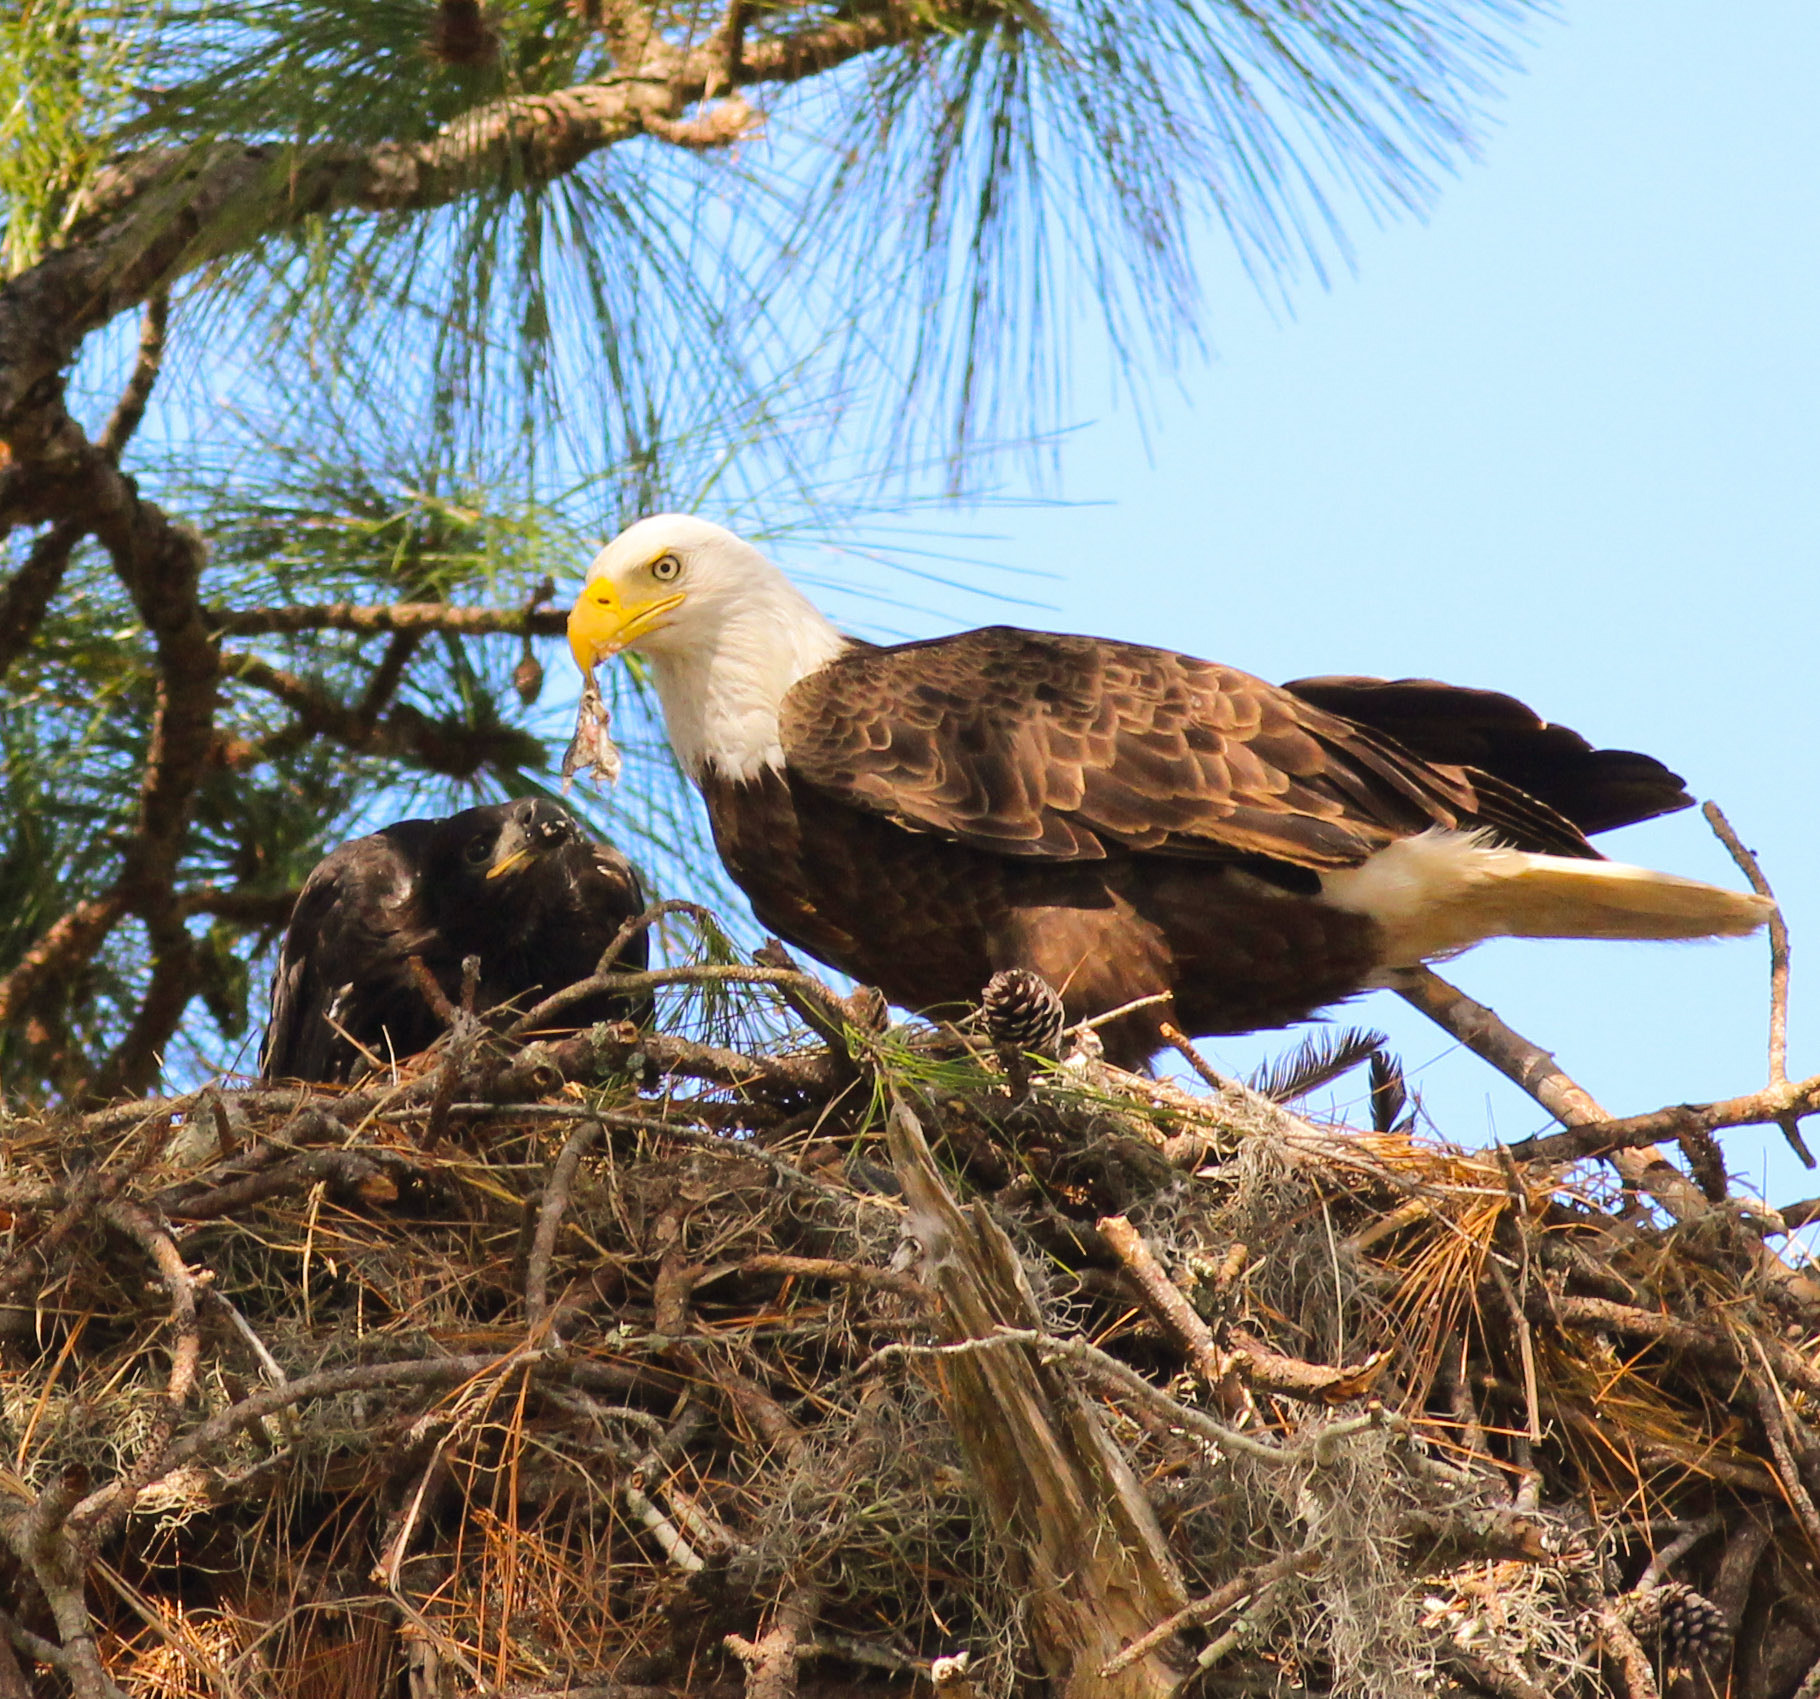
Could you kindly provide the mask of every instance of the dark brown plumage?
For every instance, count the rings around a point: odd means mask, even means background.
[[[991,628],[886,649],[859,645],[790,689],[780,715],[786,769],[746,783],[708,772],[702,782],[720,854],[768,928],[913,1008],[955,1008],[1005,965],[1029,966],[1062,990],[1072,1020],[1172,987],[1177,1024],[1197,1034],[1288,1024],[1360,989],[1379,962],[1377,929],[1369,917],[1316,902],[1322,870],[1351,868],[1385,845],[1430,828],[1489,828],[1514,848],[1596,860],[1578,823],[1496,772],[1427,759],[1375,728],[1230,668],[1159,650],[1101,640]],[[1531,781],[1606,827],[1689,805],[1678,777],[1647,756],[1596,750],[1573,734],[1523,739],[1543,722],[1509,698],[1424,684],[1421,721],[1406,707],[1403,724],[1439,743],[1453,705],[1508,705],[1475,750],[1493,763],[1515,744]],[[1109,1056],[1130,1063],[1157,1047],[1155,1008],[1104,1030]]]
[[[1130,1064],[1155,1050],[1164,1020],[1194,1033],[1236,1032],[1293,1021],[1418,963],[1497,937],[1689,938],[1750,932],[1767,918],[1764,899],[1602,859],[1586,834],[1688,805],[1680,780],[1651,757],[1594,748],[1507,697],[1419,680],[1315,679],[1281,689],[1229,667],[1135,644],[996,627],[882,649],[847,641],[759,551],[720,527],[685,515],[659,515],[630,526],[597,557],[569,616],[570,649],[585,672],[627,647],[647,654],[674,748],[705,796],[720,854],[770,929],[911,1008],[959,1013],[1000,970],[1029,969],[1060,992],[1070,1022],[1145,1003],[1101,1029],[1109,1059]]]
[[[476,1005],[481,1012],[508,1003],[523,1012],[544,996],[591,975],[624,921],[644,911],[644,896],[632,867],[614,846],[588,840],[569,811],[549,800],[528,799],[469,809],[444,819],[403,821],[336,849],[313,870],[300,893],[280,951],[261,1061],[261,1077],[337,1081],[353,1077],[372,1055],[382,1061],[409,1056],[431,1044],[444,1028],[411,971],[410,958],[419,958],[450,1002],[460,1001],[464,957],[480,958]],[[561,1012],[564,1028],[649,1015],[649,999],[595,996]],[[642,932],[620,956],[621,967],[643,968],[648,955]]]

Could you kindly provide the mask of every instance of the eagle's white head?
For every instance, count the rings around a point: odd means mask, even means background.
[[[672,746],[686,771],[698,779],[711,767],[733,778],[753,778],[765,767],[783,765],[777,715],[788,688],[838,655],[845,639],[760,551],[721,526],[689,515],[663,514],[641,520],[623,531],[595,557],[568,620],[568,636],[577,664],[586,672],[625,649],[635,649],[650,659]]]

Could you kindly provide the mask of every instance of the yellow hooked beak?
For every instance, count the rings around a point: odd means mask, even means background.
[[[570,647],[579,668],[589,674],[599,663],[614,656],[659,625],[667,614],[683,602],[686,593],[679,591],[628,607],[611,581],[602,578],[586,585],[570,611],[567,628]]]
[[[533,848],[527,844],[502,860],[490,866],[485,875],[486,880],[492,880],[508,872],[530,858],[533,853]]]

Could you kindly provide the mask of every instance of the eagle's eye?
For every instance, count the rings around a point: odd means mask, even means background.
[[[486,838],[473,838],[464,848],[464,858],[469,865],[481,865],[491,858],[492,844]]]
[[[666,554],[657,558],[651,565],[650,570],[654,578],[660,582],[670,582],[677,578],[682,569],[680,560],[674,554]]]

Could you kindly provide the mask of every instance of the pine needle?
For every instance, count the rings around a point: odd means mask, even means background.
[[[1337,1029],[1321,1028],[1309,1033],[1294,1051],[1271,1060],[1248,1077],[1249,1088],[1279,1103],[1293,1103],[1338,1079],[1367,1060],[1375,1061],[1386,1041],[1383,1034],[1370,1029],[1356,1028]]]

